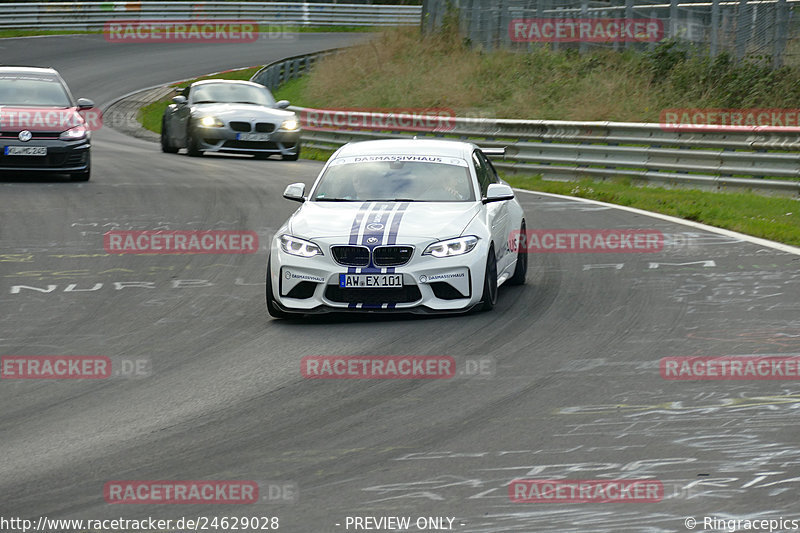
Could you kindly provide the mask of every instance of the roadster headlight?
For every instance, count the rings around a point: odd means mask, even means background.
[[[292,118],[284,121],[281,125],[281,129],[292,131],[297,130],[299,127],[299,123],[296,118]]]
[[[200,125],[204,127],[223,127],[224,125],[222,121],[218,118],[214,116],[204,116],[199,120]]]
[[[319,246],[309,241],[288,235],[283,235],[280,237],[281,249],[286,253],[297,256],[310,258],[319,255],[323,255],[322,251]]]
[[[465,236],[434,243],[428,246],[423,253],[423,255],[430,255],[438,258],[456,256],[465,254],[474,249],[478,241],[478,237],[474,236]]]

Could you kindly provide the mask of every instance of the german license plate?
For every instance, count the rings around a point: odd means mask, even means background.
[[[4,150],[4,155],[36,156],[47,156],[47,147],[33,146],[6,146]]]
[[[397,288],[403,286],[402,274],[340,274],[340,288]]]
[[[237,140],[244,141],[251,141],[262,142],[270,140],[270,134],[264,133],[237,133]]]

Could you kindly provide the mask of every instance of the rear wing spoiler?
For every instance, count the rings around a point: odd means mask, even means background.
[[[488,157],[504,157],[506,153],[506,147],[493,147],[491,148],[480,148],[483,154]]]

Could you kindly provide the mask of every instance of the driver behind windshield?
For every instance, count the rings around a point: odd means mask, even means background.
[[[323,176],[315,195],[316,199],[324,201],[421,201],[438,202],[469,201],[473,200],[469,175],[466,167],[436,163],[421,162],[380,161],[378,162],[348,163],[331,166]]]

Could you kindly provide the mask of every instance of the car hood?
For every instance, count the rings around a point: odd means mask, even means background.
[[[479,211],[481,204],[477,202],[307,202],[289,219],[289,231],[297,237],[312,238],[341,237],[346,243],[352,234],[363,235],[365,232],[385,240],[393,237],[398,244],[404,240],[417,238],[432,239],[441,239],[459,236]],[[357,220],[363,221],[359,226]]]
[[[259,120],[280,121],[295,116],[293,112],[264,106],[249,104],[221,103],[215,103],[211,104],[196,104],[192,106],[192,115],[213,115],[223,120]]]
[[[27,130],[33,132],[62,132],[79,125],[85,125],[84,119],[76,107],[40,107],[8,106],[0,105],[0,123],[5,131],[18,131]]]

